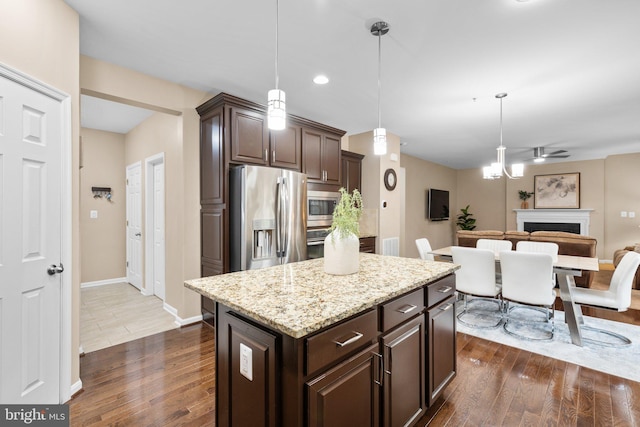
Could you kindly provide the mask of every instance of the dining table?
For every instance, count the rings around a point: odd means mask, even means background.
[[[558,254],[553,264],[553,269],[556,274],[558,282],[558,286],[565,316],[565,321],[568,327],[572,344],[582,347],[582,333],[580,325],[583,323],[581,308],[573,300],[572,295],[572,291],[575,287],[575,277],[581,276],[583,271],[599,271],[599,259],[596,257],[587,257]],[[452,260],[451,246],[449,246],[430,251],[434,255],[445,259]],[[499,253],[496,253],[496,262],[499,263]]]

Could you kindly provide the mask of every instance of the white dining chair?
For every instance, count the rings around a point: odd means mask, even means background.
[[[476,243],[476,248],[481,249],[485,249],[492,250],[496,256],[502,251],[512,250],[512,242],[508,240],[486,239],[478,239]]]
[[[583,305],[619,311],[620,312],[625,311],[631,306],[631,296],[633,279],[640,263],[640,254],[635,252],[628,252],[622,259],[616,268],[612,276],[608,290],[599,290],[587,288],[575,287],[571,288],[572,301],[576,304],[577,318],[580,323],[584,323],[581,311]],[[618,340],[613,342],[591,338],[581,338],[585,341],[607,346],[627,345],[631,344],[631,340],[623,335],[614,332],[593,327],[586,325],[581,325],[581,329],[589,330],[600,334],[604,334]]]
[[[558,252],[559,248],[558,244],[551,242],[527,241],[519,241],[516,245],[516,251],[520,251],[536,253],[546,253],[552,256],[553,261],[555,264],[558,260]],[[556,286],[557,282],[556,274],[552,272],[551,279],[554,287]]]
[[[455,272],[456,280],[456,291],[463,296],[463,309],[457,316],[459,321],[471,327],[478,328],[491,328],[498,327],[502,321],[502,302],[499,297],[501,288],[496,281],[494,252],[490,250],[455,246],[451,250],[453,262],[462,266]],[[472,309],[470,305],[481,301],[489,301],[498,304],[495,310]]]
[[[516,251],[532,252],[537,253],[546,253],[552,256],[553,262],[557,262],[558,258],[558,251],[559,247],[558,244],[551,242],[527,241],[519,241],[516,245]]]
[[[416,245],[421,259],[426,260],[434,261],[434,255],[430,253],[432,250],[431,246],[427,238],[420,238],[415,240]]]
[[[503,327],[508,334],[521,338],[531,340],[549,340],[553,339],[555,328],[554,319],[555,311],[553,307],[556,297],[553,285],[549,279],[553,270],[553,260],[550,254],[515,251],[504,251],[499,254],[502,271],[502,296],[505,307],[505,321]],[[528,310],[520,313],[529,313],[533,310],[544,313],[544,322],[537,321],[529,315],[515,315],[514,310]],[[540,330],[542,326],[542,337],[540,337]],[[550,324],[550,328],[546,325]]]

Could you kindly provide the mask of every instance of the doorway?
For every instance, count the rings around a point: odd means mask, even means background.
[[[165,300],[165,180],[164,153],[160,153],[145,159],[145,228],[147,232],[145,238],[145,293],[149,295],[155,295],[163,301]]]

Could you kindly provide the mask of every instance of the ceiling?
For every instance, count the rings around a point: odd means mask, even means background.
[[[377,128],[378,78],[378,39],[368,32],[372,23],[382,19],[390,24],[390,32],[382,38],[381,84],[382,96],[382,126],[401,138],[404,153],[458,169],[479,167],[495,160],[500,132],[500,103],[494,96],[502,91],[509,94],[503,101],[503,130],[507,161],[531,163],[534,147],[543,146],[547,152],[565,148],[572,156],[562,161],[604,158],[608,155],[640,151],[640,24],[640,0],[397,0],[393,2],[380,0],[279,0],[279,85],[287,94],[287,111],[356,134]],[[80,53],[213,94],[222,91],[266,105],[267,91],[275,87],[275,1],[253,0],[114,0],[104,1],[64,0],[80,14]],[[326,74],[331,82],[322,86],[312,83],[314,75]]]

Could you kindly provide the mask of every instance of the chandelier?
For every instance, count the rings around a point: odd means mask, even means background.
[[[503,114],[502,101],[507,95],[507,93],[500,93],[495,95],[496,98],[500,99],[500,144],[497,150],[497,161],[488,166],[483,167],[483,179],[498,179],[505,175],[510,179],[518,179],[524,175],[524,165],[520,163],[511,165],[511,175],[507,172],[505,164],[505,156],[506,148],[503,144],[503,127],[502,123],[503,119]]]

